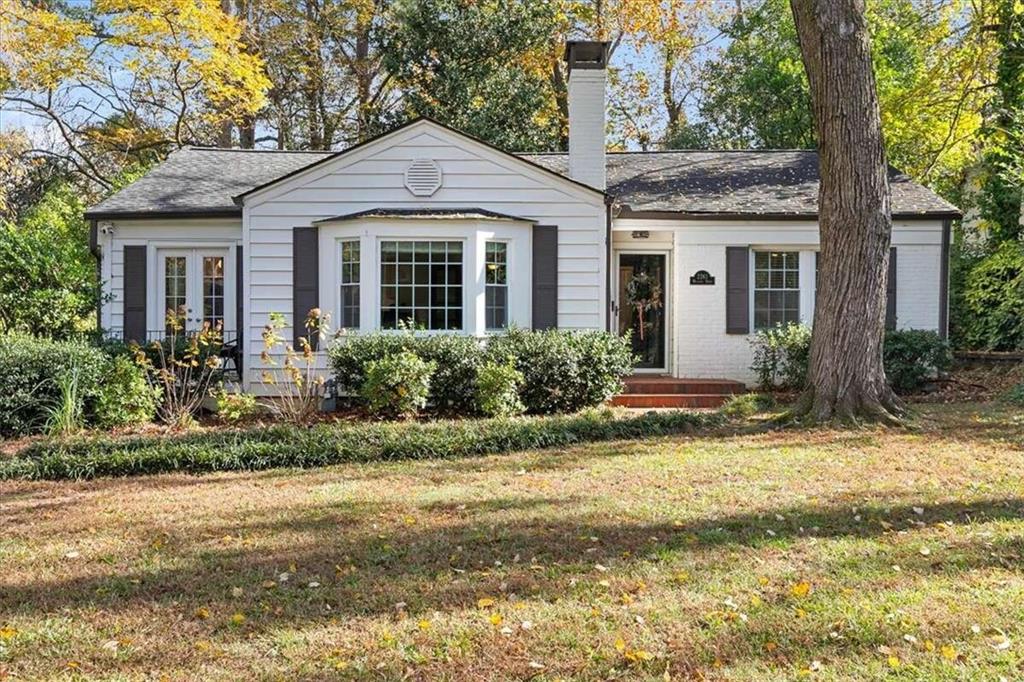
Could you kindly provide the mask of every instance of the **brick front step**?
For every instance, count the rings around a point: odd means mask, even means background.
[[[684,393],[663,393],[659,394],[651,393],[639,394],[628,393],[615,396],[611,399],[610,404],[616,406],[634,408],[717,408],[727,401],[731,394],[718,393],[708,394]]]
[[[746,389],[742,383],[730,380],[718,379],[692,379],[657,376],[633,375],[624,380],[625,388],[623,393],[616,396],[610,401],[612,405],[636,408],[713,408],[721,406],[732,395],[743,393]]]
[[[633,376],[625,379],[625,394],[710,394],[731,395],[745,392],[745,387],[742,383],[730,380],[708,379],[681,379],[662,377],[655,377],[647,378],[639,376]]]

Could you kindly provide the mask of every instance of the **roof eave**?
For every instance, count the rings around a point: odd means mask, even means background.
[[[817,220],[819,216],[817,212],[731,212],[642,210],[636,210],[625,205],[615,217],[627,219],[672,220],[794,220]],[[957,210],[938,210],[922,212],[892,212],[892,219],[962,219],[962,213]]]
[[[238,208],[194,209],[176,209],[145,211],[111,210],[89,210],[84,213],[85,220],[125,220],[148,219],[175,219],[198,218],[239,218],[243,215],[240,207]]]

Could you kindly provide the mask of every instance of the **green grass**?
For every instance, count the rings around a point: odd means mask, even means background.
[[[15,679],[72,676],[94,679],[488,679],[971,680],[1022,679],[1024,671],[1024,421],[1019,412],[984,405],[928,407],[917,431],[795,431],[714,437],[682,435],[481,457],[345,464],[317,469],[139,477],[72,482],[9,481],[1,483],[0,670]]]

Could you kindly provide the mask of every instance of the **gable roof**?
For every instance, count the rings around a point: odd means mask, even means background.
[[[611,152],[607,156],[608,192],[623,209],[621,216],[705,217],[710,218],[814,218],[817,214],[818,172],[817,152],[810,150],[758,151],[722,151]],[[86,211],[86,219],[240,216],[242,207],[234,200],[346,152],[306,152],[185,147],[172,153],[145,176]],[[891,167],[892,209],[894,217],[960,217],[959,209]],[[567,153],[517,154],[518,158],[569,181]]]
[[[556,178],[560,181],[569,183],[588,192],[607,197],[607,193],[569,177],[567,173],[560,173],[529,159],[527,155],[509,152],[481,139],[447,125],[429,117],[420,116],[375,137],[360,142],[341,151],[327,152],[325,157],[312,162],[307,166],[272,179],[235,196],[234,201],[240,205],[245,197],[259,191],[270,187],[291,177],[333,160],[347,155],[359,149],[374,144],[383,139],[394,135],[404,130],[418,126],[428,126],[437,128],[482,146],[519,163],[524,163]]]

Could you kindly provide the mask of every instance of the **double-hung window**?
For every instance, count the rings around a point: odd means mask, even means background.
[[[345,329],[358,329],[360,325],[360,243],[358,239],[341,241],[341,253],[340,318],[339,327]]]
[[[507,327],[508,313],[508,274],[507,270],[508,254],[508,244],[504,242],[486,242],[485,249],[485,317],[487,330],[499,330]]]
[[[754,328],[759,330],[789,323],[800,323],[800,313],[799,251],[754,251]]]
[[[409,325],[416,329],[435,330],[463,330],[463,243],[459,241],[436,240],[426,241],[399,241],[389,240],[380,242],[380,326],[384,329],[394,329],[402,325]]]

